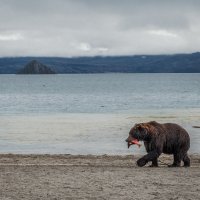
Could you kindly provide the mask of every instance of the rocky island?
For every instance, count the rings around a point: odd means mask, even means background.
[[[25,65],[25,67],[19,70],[17,74],[55,74],[55,70],[54,72],[52,69],[41,63],[36,60],[32,60],[32,61]]]

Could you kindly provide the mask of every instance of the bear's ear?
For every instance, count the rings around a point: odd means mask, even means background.
[[[137,126],[140,124],[135,123],[134,127],[137,128]]]

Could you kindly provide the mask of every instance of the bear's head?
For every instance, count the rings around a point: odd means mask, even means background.
[[[128,143],[128,149],[132,144],[136,144],[137,140],[138,142],[141,141],[145,141],[147,142],[151,140],[152,134],[151,125],[147,123],[142,123],[138,124],[135,124],[134,127],[133,126],[129,132],[129,135],[127,139],[126,138],[127,145]]]

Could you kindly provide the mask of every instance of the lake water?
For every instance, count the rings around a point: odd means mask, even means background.
[[[53,153],[86,154],[119,154],[144,153],[144,148],[139,149],[135,146],[127,149],[125,141],[129,130],[135,123],[153,120],[160,122],[177,122],[189,131],[191,138],[191,147],[190,152],[195,153],[200,153],[200,129],[195,129],[191,127],[194,125],[200,125],[200,74],[129,74],[111,73],[109,74],[84,74],[52,75],[0,75],[0,153]]]

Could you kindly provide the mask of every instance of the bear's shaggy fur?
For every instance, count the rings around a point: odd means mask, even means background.
[[[187,153],[190,147],[190,139],[189,135],[185,129],[184,129],[180,126],[178,124],[170,123],[161,124],[154,121],[150,121],[152,122],[136,124],[135,125],[131,130],[130,129],[129,136],[126,140],[127,143],[128,141],[128,145],[135,139],[136,139],[140,141],[144,141],[144,143],[146,150],[148,154],[144,156],[137,161],[137,165],[141,167],[145,165],[150,161],[152,161],[152,165],[150,166],[157,167],[158,165],[158,158],[161,154],[162,153],[169,154],[173,154],[174,158],[173,164],[169,166],[171,167],[178,167],[181,165],[181,161],[183,161],[185,167],[189,167],[190,165],[190,160]]]

